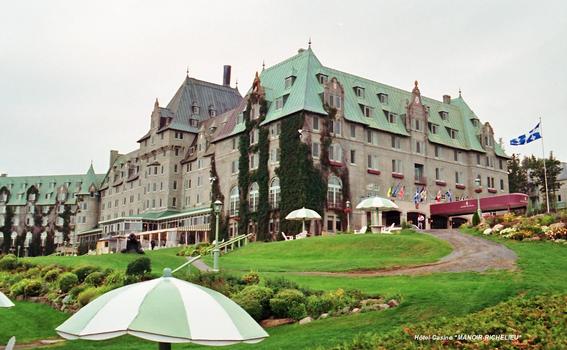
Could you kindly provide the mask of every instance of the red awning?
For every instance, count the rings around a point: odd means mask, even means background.
[[[488,197],[480,199],[480,207],[483,212],[508,210],[511,209],[524,208],[528,206],[528,198],[527,194],[517,193],[509,194]],[[477,199],[468,199],[464,200],[446,203],[435,203],[430,205],[430,215],[450,216],[472,214],[477,210]]]

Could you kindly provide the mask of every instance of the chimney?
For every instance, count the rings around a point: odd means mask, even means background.
[[[231,66],[229,65],[224,65],[223,70],[223,86],[230,86],[231,74]]]
[[[447,104],[451,104],[451,99],[450,95],[443,95],[443,103]]]
[[[118,158],[119,154],[117,150],[111,150],[110,153],[110,161],[109,168],[111,168],[116,160]]]

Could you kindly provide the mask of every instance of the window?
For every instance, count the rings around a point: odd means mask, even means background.
[[[239,190],[237,186],[234,186],[230,191],[230,204],[229,211],[230,209],[229,215],[232,216],[238,216],[239,214],[239,206],[240,202],[239,201],[240,199],[239,194]]]
[[[377,145],[378,143],[378,133],[375,131],[371,130],[367,130],[367,142],[371,144]]]
[[[250,186],[249,197],[249,208],[251,212],[256,212],[258,208],[259,191],[259,187],[256,181]]]
[[[174,164],[174,173],[177,173],[178,171],[178,165],[176,164]]]
[[[471,119],[471,121],[474,127],[478,127],[479,125],[479,121],[476,119]]]
[[[415,131],[423,131],[422,129],[423,125],[422,121],[418,119],[413,119],[413,126]]]
[[[202,179],[200,175],[198,178],[197,176],[197,187],[200,187],[202,184]]]
[[[454,160],[455,162],[459,162],[461,157],[461,152],[457,150],[454,150]]]
[[[329,94],[329,106],[337,109],[341,109],[341,100],[340,96],[335,94],[331,94],[330,96]]]
[[[336,135],[341,135],[342,133],[342,125],[341,121],[330,120],[329,123],[330,123],[330,127],[331,133],[333,133]]]
[[[313,142],[312,145],[312,157],[314,158],[318,158],[320,155],[320,143],[317,142]]]
[[[354,150],[350,150],[350,164],[356,164],[356,151]]]
[[[199,114],[199,107],[196,102],[193,102],[192,107],[192,113],[195,114]]]
[[[210,105],[209,108],[209,116],[211,117],[215,117],[216,115],[216,110],[214,106],[212,105]]]
[[[319,74],[318,73],[317,78],[320,84],[326,84],[328,81],[328,76],[323,74]]]
[[[355,138],[356,136],[356,125],[352,124],[350,126],[350,136],[351,138]]]
[[[391,147],[395,149],[401,149],[401,141],[399,137],[394,135],[391,135]]]
[[[384,93],[380,93],[377,95],[379,100],[381,104],[385,104],[387,105],[389,100],[388,95]]]
[[[395,114],[384,110],[384,114],[389,123],[393,123],[392,124],[396,123],[396,116]]]
[[[442,120],[447,120],[448,118],[448,112],[444,111],[440,111],[439,114]]]
[[[431,123],[429,123],[429,132],[433,134],[433,135],[437,134],[437,131],[439,127],[439,125]]]
[[[392,162],[392,172],[397,173],[401,173],[403,172],[402,167],[402,161],[397,159],[393,159]]]
[[[360,107],[362,112],[365,117],[371,117],[372,115],[372,108],[368,106],[360,104]]]
[[[237,144],[236,146],[237,141],[236,143],[237,139],[236,138],[232,138],[231,143],[232,141],[232,150],[236,150],[236,149]]]
[[[327,202],[327,206],[330,208],[341,208],[342,200],[342,184],[340,179],[333,175],[329,179],[328,183]]]
[[[175,207],[176,207],[176,197],[173,197],[172,200],[172,206]]]
[[[425,150],[424,147],[424,142],[422,141],[416,141],[416,153],[421,154],[423,154]]]
[[[254,170],[258,168],[259,159],[259,155],[256,153],[254,153],[249,155],[249,166],[250,170]]]
[[[314,131],[318,131],[319,129],[319,118],[317,116],[313,116],[312,119],[312,127]]]
[[[452,139],[457,139],[458,135],[458,130],[453,129],[448,127],[446,127],[447,132]]]
[[[499,169],[502,170],[503,170],[503,163],[502,159],[499,159]]]
[[[259,135],[259,130],[257,129],[255,129],[251,131],[249,135],[250,139],[250,145],[254,145],[258,143]]]
[[[329,147],[329,159],[332,161],[338,162],[342,162],[342,149],[340,145],[338,144],[331,144]]]
[[[281,197],[280,196],[280,181],[278,177],[274,177],[271,182],[270,184],[269,191],[269,200],[270,208],[274,209],[279,207]]]
[[[374,154],[368,154],[367,157],[367,165],[368,169],[377,170],[379,169],[379,165],[378,156]]]
[[[435,179],[438,180],[442,180],[442,169],[440,168],[435,168]]]
[[[275,100],[275,106],[276,110],[282,109],[284,105],[284,98],[282,97],[280,97]]]
[[[481,155],[479,154],[476,155],[477,165],[480,165],[481,163]]]
[[[231,163],[231,174],[237,174],[239,170],[239,165],[238,160],[233,160]]]
[[[280,159],[280,155],[279,148],[275,148],[271,150],[270,151],[270,161],[273,163],[279,163]]]
[[[360,87],[356,87],[354,88],[356,96],[362,98],[364,98],[365,97],[365,93],[364,88]]]
[[[485,162],[485,166],[487,166],[487,168],[490,164],[490,158],[487,156],[486,155]]]
[[[177,182],[175,179],[173,182],[173,187],[172,185],[174,191],[175,190],[177,189]]]
[[[290,89],[293,84],[295,80],[296,77],[294,76],[290,76],[285,79],[285,89]]]
[[[455,174],[455,180],[456,184],[463,184],[463,173],[459,171],[456,171]]]
[[[275,124],[270,125],[270,133],[272,138],[277,138],[281,133],[281,125],[279,122],[273,123]]]
[[[436,145],[435,146],[435,157],[438,158],[439,158],[440,154],[440,146]]]

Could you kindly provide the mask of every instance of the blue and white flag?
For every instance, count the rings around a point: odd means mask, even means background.
[[[520,137],[515,138],[510,141],[510,144],[514,146],[523,145],[542,138],[540,131],[540,123],[538,123],[528,134],[528,135],[524,134],[519,136]]]

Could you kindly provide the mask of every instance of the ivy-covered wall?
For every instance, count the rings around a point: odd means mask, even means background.
[[[4,240],[3,241],[2,251],[5,253],[8,253],[11,247],[12,242],[11,237],[13,222],[14,215],[13,206],[6,206],[5,219],[4,224],[0,230],[2,232]]]
[[[220,179],[217,172],[216,165],[215,155],[213,154],[211,158],[211,164],[210,177],[217,180],[212,182],[211,189],[212,196],[211,201],[211,217],[209,235],[209,242],[213,242],[215,238],[216,222],[216,214],[214,211],[214,202],[219,199],[223,204],[224,208],[229,204],[225,202],[225,198],[220,189]],[[219,240],[228,239],[228,228],[227,221],[222,213],[225,210],[223,210],[219,216]]]
[[[301,112],[282,119],[281,124],[281,132],[279,140],[280,146],[280,163],[276,173],[280,179],[281,196],[280,209],[280,230],[287,233],[298,232],[301,226],[301,222],[285,220],[284,218],[292,211],[304,206],[320,213],[324,212],[327,185],[327,181],[321,170],[316,168],[313,163],[310,146],[300,140],[300,136],[298,130],[303,128],[305,119],[305,113]]]

